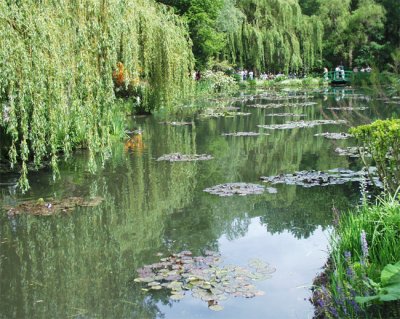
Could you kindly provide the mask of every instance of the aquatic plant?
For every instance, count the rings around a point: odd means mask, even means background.
[[[343,124],[347,122],[344,120],[316,120],[314,121],[296,121],[288,122],[284,124],[264,125],[256,125],[261,128],[273,130],[278,129],[287,129],[304,128],[308,128],[321,125],[330,125]]]
[[[250,136],[254,137],[262,135],[270,135],[268,134],[253,132],[235,132],[233,133],[224,133],[220,135],[225,136],[232,136],[237,137]]]
[[[346,133],[340,132],[342,133],[334,133],[324,132],[326,133],[322,133],[314,134],[314,136],[322,136],[328,139],[332,139],[337,140],[347,139],[353,136],[351,135]]]
[[[222,184],[211,187],[204,190],[204,191],[214,195],[217,195],[221,197],[227,197],[231,196],[236,195],[244,196],[254,194],[262,194],[266,190],[270,193],[276,193],[276,189],[271,187],[266,188],[262,185],[245,183],[225,183],[227,184]]]
[[[199,161],[210,160],[214,158],[210,155],[204,154],[197,155],[199,154],[190,155],[186,154],[175,153],[171,154],[167,154],[162,156],[157,159],[157,161],[161,161],[178,162],[195,161]]]
[[[299,171],[292,174],[282,174],[268,177],[262,176],[259,178],[264,182],[274,184],[279,184],[296,185],[304,187],[324,186],[333,185],[338,185],[350,182],[362,182],[369,176],[373,176],[374,172],[371,168],[369,172],[367,170],[355,171],[344,169],[332,169],[325,171]],[[375,176],[374,181],[375,185],[380,185],[378,180]],[[368,180],[370,185],[372,182]]]
[[[96,168],[95,154],[99,152],[104,160],[109,154],[110,135],[114,132],[113,117],[121,111],[121,106],[117,104],[114,90],[124,89],[134,97],[135,106],[148,112],[162,105],[167,106],[190,90],[192,81],[190,76],[193,60],[186,25],[164,6],[157,4],[151,0],[117,0],[49,1],[22,0],[24,1],[0,1],[0,104],[0,125],[11,139],[8,155],[11,166],[21,163],[19,186],[23,191],[29,188],[27,162],[33,159],[37,166],[46,158],[50,158],[54,176],[58,175],[57,164],[61,151],[66,159],[75,147],[87,147],[90,153],[89,167],[93,172]]]
[[[255,280],[264,280],[270,278],[275,269],[268,264],[258,259],[249,260],[249,266],[251,269],[244,267],[229,265],[223,266],[219,265],[221,261],[221,257],[218,253],[210,251],[206,251],[204,256],[192,256],[191,251],[182,251],[182,252],[163,258],[158,262],[150,265],[146,265],[138,270],[139,277],[133,281],[145,284],[143,291],[155,291],[163,289],[167,289],[171,292],[170,300],[179,300],[184,298],[187,292],[191,291],[194,298],[198,298],[208,303],[208,308],[215,311],[219,311],[223,309],[219,302],[226,300],[229,296],[251,298],[265,294],[256,288],[251,282]]]

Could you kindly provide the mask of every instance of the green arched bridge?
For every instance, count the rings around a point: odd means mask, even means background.
[[[352,79],[353,75],[353,71],[349,71],[339,70],[340,71],[335,71],[325,72],[323,75],[324,79],[330,82],[331,85],[345,85],[350,83]]]

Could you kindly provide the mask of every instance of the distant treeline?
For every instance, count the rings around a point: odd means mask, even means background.
[[[392,54],[395,49],[400,47],[400,6],[398,0],[158,0],[163,3],[174,7],[178,13],[187,19],[193,44],[193,51],[199,68],[204,67],[211,58],[224,59],[240,67],[263,69],[271,71],[307,70],[314,68],[331,67],[340,64],[350,67],[372,65],[378,65],[383,68],[388,68],[388,63],[392,63]]]

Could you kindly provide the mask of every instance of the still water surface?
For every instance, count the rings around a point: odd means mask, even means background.
[[[251,112],[251,116],[206,119],[193,115],[164,118],[152,117],[133,119],[130,129],[140,127],[143,131],[143,140],[133,148],[122,142],[115,143],[112,157],[95,176],[86,171],[87,154],[80,152],[61,167],[61,179],[53,183],[51,172],[46,170],[31,174],[31,191],[23,196],[17,193],[12,185],[17,177],[12,174],[0,173],[0,204],[13,205],[27,199],[101,196],[105,200],[95,208],[78,208],[71,214],[48,217],[21,216],[10,219],[3,208],[0,219],[0,318],[136,318],[140,319],[221,318],[253,319],[312,318],[314,309],[308,300],[312,281],[326,261],[327,245],[332,218],[332,205],[343,211],[356,205],[360,197],[358,183],[323,187],[303,188],[298,186],[278,185],[276,194],[269,194],[222,198],[203,192],[205,188],[228,182],[244,182],[259,183],[259,177],[302,170],[344,168],[359,169],[360,163],[356,160],[337,155],[334,148],[355,145],[355,140],[336,141],[313,136],[323,132],[347,132],[349,127],[396,114],[399,106],[386,104],[372,98],[356,95],[351,91],[341,91],[309,92],[307,101],[316,101],[317,105],[274,109],[250,109],[246,104],[273,103],[267,100],[253,100],[234,103],[244,112]],[[278,269],[271,279],[255,283],[266,295],[249,299],[232,297],[222,303],[224,310],[220,312],[209,311],[206,303],[188,295],[181,301],[170,301],[166,292],[146,293],[134,281],[136,268],[159,261],[158,253],[168,254],[187,249],[200,256],[206,249],[220,252],[224,263],[245,266],[250,259],[260,258]],[[266,130],[258,128],[257,124],[280,124],[297,118],[291,117],[270,117],[265,115],[280,112],[306,114],[305,120],[328,119],[346,119],[346,124],[287,130]],[[156,162],[159,156],[174,152],[189,154],[211,154],[215,158],[211,161],[178,163]],[[224,133],[240,131],[266,132],[270,136],[248,137],[220,136]],[[194,125],[178,127],[158,124],[162,120],[193,120]],[[331,110],[327,108],[366,106],[366,111]],[[305,102],[295,99],[290,102]]]

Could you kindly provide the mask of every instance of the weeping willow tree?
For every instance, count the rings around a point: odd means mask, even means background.
[[[56,177],[58,156],[62,152],[67,158],[76,146],[88,148],[90,155],[89,168],[95,170],[94,155],[100,152],[104,157],[109,153],[110,137],[112,133],[112,117],[119,110],[115,100],[115,86],[123,87],[136,95],[136,103],[146,110],[151,110],[161,105],[168,105],[189,91],[191,84],[190,74],[193,62],[190,40],[185,25],[165,7],[150,0],[40,0],[22,0],[18,1],[2,0],[0,4],[0,130],[7,135],[0,138],[10,141],[6,148],[11,166],[21,163],[20,187],[25,190],[29,187],[27,176],[27,163],[32,160],[37,165],[49,158]]]
[[[254,68],[259,70],[294,71],[301,69],[307,70],[317,65],[321,59],[323,26],[317,17],[310,17],[303,15],[297,0],[237,0],[237,6],[245,17],[239,27],[229,31],[227,35],[228,39],[224,54],[227,59],[238,65]]]

